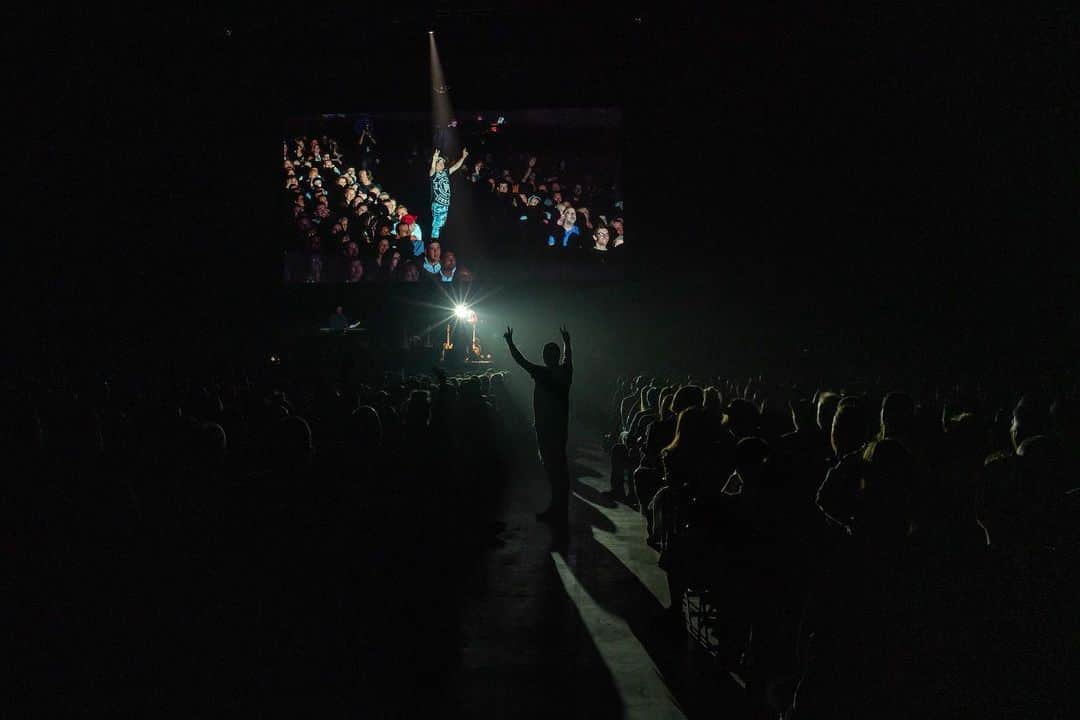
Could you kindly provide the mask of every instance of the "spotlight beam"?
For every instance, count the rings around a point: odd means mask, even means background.
[[[429,31],[429,57],[431,80],[431,89],[432,107],[435,124],[441,127],[447,126],[451,119],[452,109],[449,92],[435,40],[433,31]],[[444,152],[449,152],[450,148],[443,148]]]

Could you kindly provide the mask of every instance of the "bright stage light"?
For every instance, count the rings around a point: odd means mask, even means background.
[[[458,318],[465,319],[470,315],[468,307],[462,304],[457,304],[454,309],[454,313]]]

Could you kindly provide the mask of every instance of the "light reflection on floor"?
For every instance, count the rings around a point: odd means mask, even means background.
[[[574,603],[601,657],[610,670],[623,704],[623,718],[686,718],[672,697],[648,654],[623,619],[604,610],[578,582],[569,566],[559,553],[552,551],[551,556],[568,596]]]

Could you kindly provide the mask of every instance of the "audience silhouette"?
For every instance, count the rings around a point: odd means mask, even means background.
[[[432,648],[456,647],[455,587],[465,573],[453,559],[490,544],[503,527],[494,519],[506,467],[510,374],[397,376],[342,382],[270,366],[250,373],[160,374],[105,381],[8,377],[3,430],[6,554],[21,579],[12,597],[22,611],[12,635],[25,687],[42,687],[41,702],[58,703],[92,657],[104,679],[95,691],[120,696],[134,679],[169,678],[156,692],[179,703],[202,692],[321,686],[346,692],[352,677],[342,667],[361,662],[369,688],[405,677],[436,678],[448,659]],[[672,373],[618,378],[607,403],[612,495],[645,516],[645,538],[667,576],[671,603],[661,622],[665,631],[693,636],[744,681],[753,717],[885,717],[993,715],[1011,708],[1021,717],[1064,717],[1076,652],[1076,562],[1080,545],[1080,504],[1074,386],[1043,384],[1026,393],[981,386],[900,390],[877,381],[808,391],[764,378],[699,380]],[[570,490],[567,448],[573,363],[569,332],[543,348],[542,366],[524,359],[507,327],[509,353],[532,379],[535,440],[553,497],[540,518],[565,531]],[[147,643],[170,642],[165,667],[146,667]],[[223,651],[212,659],[199,649],[209,642]],[[244,671],[258,662],[258,680]]]
[[[1008,392],[962,389],[920,395],[859,382],[837,391],[822,387],[810,395],[759,376],[748,380],[672,380],[666,377],[619,377],[612,397],[611,490],[646,516],[646,542],[660,551],[658,562],[666,572],[672,601],[665,624],[678,634],[691,631],[721,662],[744,677],[752,717],[898,717],[991,714],[1009,706],[1028,716],[1063,717],[1069,662],[1075,663],[1075,613],[1062,609],[1077,586],[1074,568],[1080,544],[1080,495],[1074,421],[1069,414],[1076,391],[1058,388],[1018,395],[1010,412],[992,404]],[[972,660],[973,646],[985,656]]]

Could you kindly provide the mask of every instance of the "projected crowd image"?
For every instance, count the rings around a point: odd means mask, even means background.
[[[611,109],[509,111],[505,113],[472,111],[433,128],[431,116],[417,113],[329,115],[290,121],[282,147],[284,280],[287,284],[420,282],[469,283],[479,276],[498,272],[501,263],[561,264],[587,268],[619,265],[626,251],[619,165],[620,113]]]

